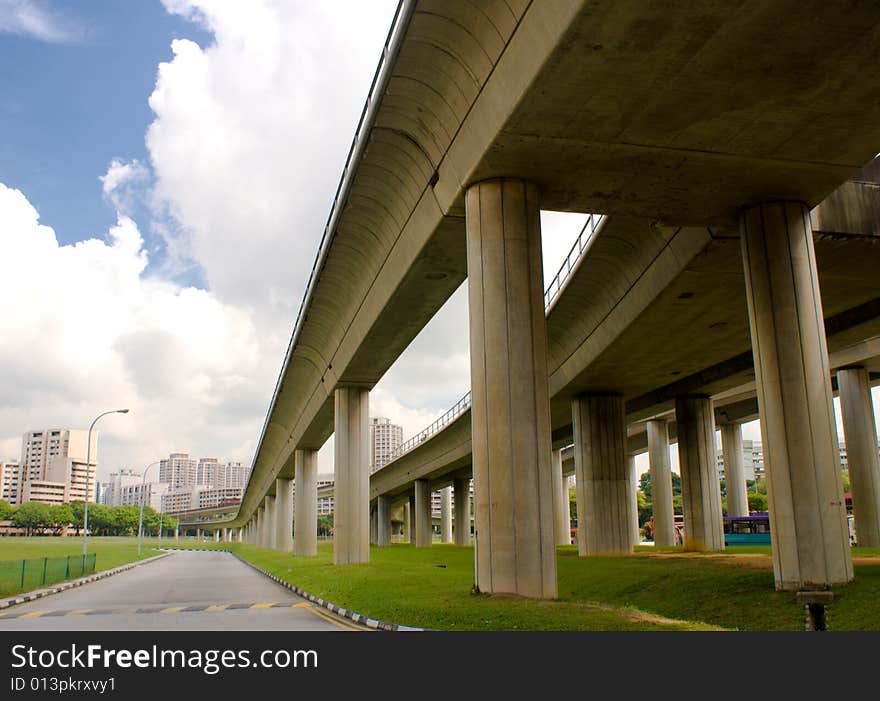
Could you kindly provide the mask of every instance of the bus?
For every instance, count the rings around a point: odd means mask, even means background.
[[[723,525],[725,546],[736,545],[771,545],[769,515],[765,513],[754,513],[747,516],[723,516]]]

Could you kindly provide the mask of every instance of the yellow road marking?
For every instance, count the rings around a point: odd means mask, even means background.
[[[90,612],[92,610],[90,609],[78,609],[67,612],[65,615],[67,616],[78,615],[84,615]]]
[[[311,612],[324,620],[344,630],[359,632],[364,632],[366,629],[359,627],[352,623],[351,624],[338,618],[316,606],[309,604],[308,607]]]
[[[278,602],[260,602],[251,605],[250,608],[253,609],[258,609],[269,608],[275,605]]]
[[[26,619],[39,618],[51,612],[48,609],[43,611],[37,611],[20,615],[19,618]]]
[[[182,610],[187,607],[183,606],[178,606],[174,607],[171,607],[163,609],[159,612],[164,614],[167,613],[174,613],[182,611]]]
[[[207,607],[204,611],[211,612],[218,612],[226,610],[230,604],[222,604],[220,605],[212,605]]]

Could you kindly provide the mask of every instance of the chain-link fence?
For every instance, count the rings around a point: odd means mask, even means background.
[[[0,561],[0,595],[21,591],[26,591],[63,581],[74,579],[94,573],[96,566],[96,553],[85,556],[79,555],[63,557],[10,560]]]

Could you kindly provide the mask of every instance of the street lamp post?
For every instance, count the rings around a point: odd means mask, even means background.
[[[159,464],[160,461],[156,461],[145,467],[142,476],[142,483],[140,493],[140,507],[139,516],[138,539],[138,555],[140,558],[142,547],[143,520],[144,504],[145,480],[148,470],[153,466]]]
[[[88,510],[90,486],[90,466],[91,434],[93,429],[98,420],[104,416],[114,413],[119,413],[124,414],[130,411],[127,409],[118,409],[105,412],[97,416],[92,422],[88,431],[87,446],[86,477],[86,489],[84,510],[83,547],[83,567],[85,567],[85,560],[87,555],[88,539]]]

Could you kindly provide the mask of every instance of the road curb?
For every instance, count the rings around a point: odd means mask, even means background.
[[[181,550],[211,552],[227,552],[243,563],[299,596],[326,609],[334,615],[374,630],[405,632],[422,632],[428,630],[423,628],[408,626],[374,619],[339,606],[314,595],[261,568],[247,560],[231,550],[218,548],[205,549],[197,548],[165,548],[169,550]]]
[[[0,610],[4,610],[10,607],[26,603],[106,578],[114,575],[157,560],[166,557],[168,553],[163,554],[123,565],[96,573],[88,576],[64,582],[44,589],[34,590],[0,600]]]

